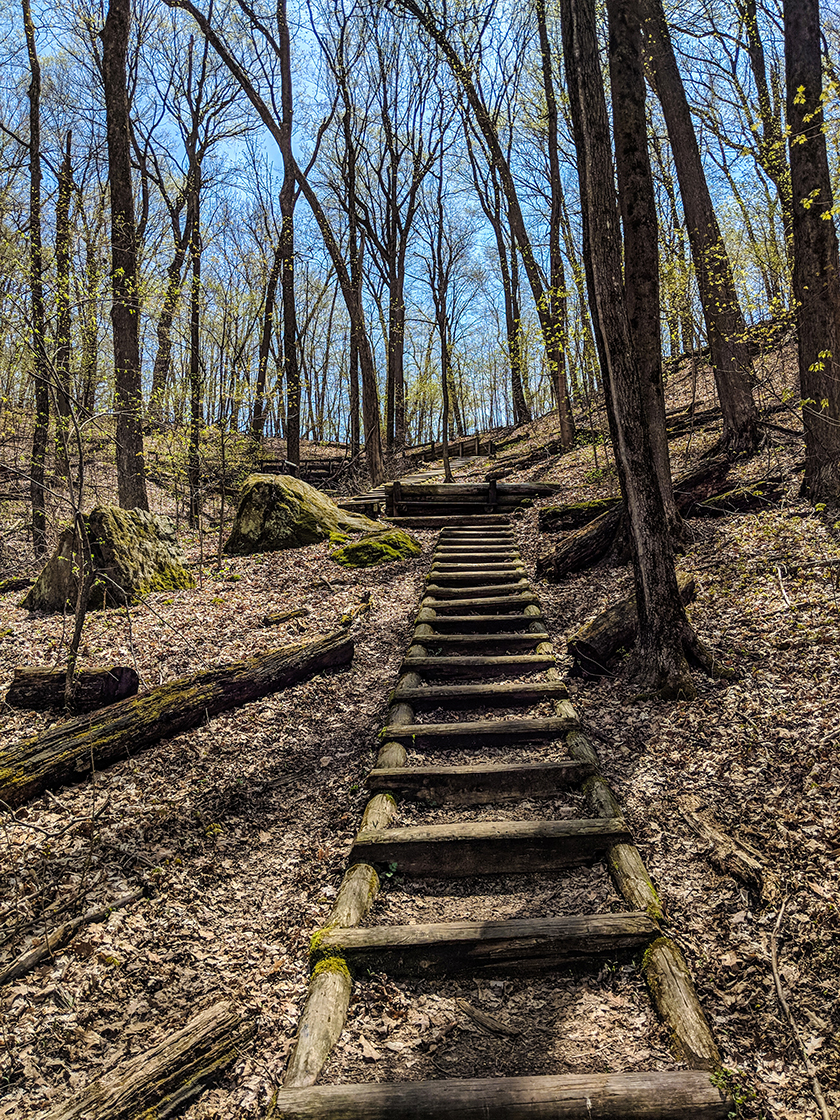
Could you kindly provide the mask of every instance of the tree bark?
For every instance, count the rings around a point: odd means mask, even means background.
[[[127,666],[115,666],[109,669],[87,669],[76,672],[73,696],[73,710],[77,712],[90,711],[119,701],[137,693],[139,680],[136,670]],[[63,707],[65,690],[66,674],[65,670],[53,670],[36,667],[15,667],[13,680],[4,698],[4,703],[10,707],[34,710],[49,710]]]
[[[277,7],[278,40],[281,81],[281,119],[279,123],[278,140],[284,167],[284,175],[279,198],[281,225],[279,248],[282,261],[280,279],[283,313],[283,347],[287,410],[286,421],[287,459],[296,464],[300,464],[300,414],[301,384],[297,348],[297,330],[294,263],[295,253],[294,237],[295,179],[296,166],[292,150],[293,98],[290,39],[286,0],[278,0]]]
[[[137,264],[137,238],[132,179],[129,108],[126,81],[126,61],[130,22],[130,0],[110,0],[102,36],[102,67],[106,113],[107,144],[111,201],[112,291],[112,318],[115,375],[116,449],[119,501],[121,508],[149,509],[146,486],[141,415],[142,397],[139,334],[140,305]]]
[[[98,769],[206,721],[209,717],[284,688],[328,668],[349,663],[355,646],[342,630],[319,640],[278,650],[240,662],[205,671],[160,686],[135,698],[125,699],[97,713],[74,718],[55,725],[40,736],[14,745],[0,756],[0,795],[13,809],[47,789],[65,785],[86,775],[94,764]]]
[[[188,238],[184,236],[176,246],[175,252],[167,270],[167,280],[163,303],[156,330],[157,338],[157,348],[153,366],[152,383],[149,404],[149,412],[160,423],[163,419],[163,400],[166,390],[171,363],[172,337],[172,327],[180,299],[182,287],[182,275],[188,247]]]
[[[840,259],[834,222],[832,190],[827,155],[823,111],[819,13],[819,0],[784,0],[784,19],[790,159],[793,195],[794,295],[797,306],[798,352],[806,453],[804,488],[813,501],[840,503]]]
[[[623,232],[624,264],[624,285],[629,325],[636,358],[657,474],[670,533],[674,539],[682,535],[681,521],[674,502],[666,427],[661,357],[659,258],[659,235],[656,202],[646,137],[645,85],[642,58],[642,39],[638,7],[623,0],[608,0],[609,61],[618,190]]]
[[[45,312],[43,286],[43,259],[41,225],[41,178],[40,108],[41,72],[29,0],[22,0],[23,19],[30,69],[29,102],[29,255],[32,349],[35,412],[30,463],[30,496],[32,512],[32,535],[34,551],[38,557],[46,552],[45,468],[49,429],[49,370],[45,347]]]
[[[736,291],[730,262],[714,210],[703,167],[689,104],[673,50],[661,0],[642,0],[641,11],[651,79],[661,104],[674,157],[710,348],[714,373],[723,416],[723,446],[731,452],[753,452],[759,443],[758,416],[753,397],[747,357],[743,346],[746,327]]]
[[[282,245],[278,244],[275,250],[271,267],[267,278],[263,308],[263,321],[258,354],[258,368],[250,426],[250,433],[253,439],[260,442],[263,436],[266,416],[265,401],[268,361],[274,324],[274,314],[276,302],[276,293],[279,277],[283,264]]]
[[[674,566],[674,556],[648,426],[648,415],[626,307],[609,129],[598,56],[594,0],[562,0],[563,37],[572,116],[584,146],[578,167],[582,205],[587,221],[593,313],[602,342],[617,467],[627,510],[632,544],[640,636],[636,659],[636,676],[643,690],[667,697],[694,698],[695,691],[682,645],[690,630],[680,598]],[[628,27],[638,19],[637,0],[625,0],[629,7]],[[620,121],[624,106],[613,104],[614,116]]]
[[[64,154],[58,175],[58,194],[56,206],[55,254],[56,260],[56,316],[55,389],[57,420],[55,438],[56,473],[70,486],[69,439],[70,435],[71,391],[70,357],[71,349],[71,320],[70,287],[72,263],[70,209],[73,187],[71,154],[72,132],[67,132]]]

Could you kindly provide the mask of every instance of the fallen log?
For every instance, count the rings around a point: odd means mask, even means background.
[[[617,507],[622,500],[617,497],[612,497],[545,507],[539,510],[539,528],[540,532],[568,531],[580,528],[588,524],[598,516]]]
[[[244,1017],[230,1002],[221,1002],[196,1014],[184,1027],[170,1035],[150,1050],[118,1066],[92,1082],[69,1102],[51,1110],[44,1120],[129,1120],[150,1116],[161,1119],[182,1111],[185,1105],[205,1089],[210,1081],[237,1057],[256,1032],[255,1016]]]
[[[268,627],[282,624],[300,617],[307,617],[310,613],[309,608],[305,607],[298,609],[267,615],[262,618],[262,626]]]
[[[539,558],[536,567],[537,576],[552,581],[558,581],[573,573],[596,563],[610,554],[616,564],[626,562],[625,548],[626,540],[624,507],[618,499],[614,505],[565,538],[556,550]],[[730,466],[729,462],[724,456],[707,461],[702,466],[675,479],[673,485],[676,508],[681,516],[692,516],[693,507],[700,501],[705,501],[718,490]],[[551,507],[556,510],[569,507]]]
[[[60,949],[64,947],[83,926],[102,921],[113,911],[129,905],[143,896],[145,890],[139,889],[122,896],[107,905],[89,910],[84,914],[70,920],[55,928],[42,940],[7,964],[0,972],[0,986],[25,975],[47,957],[52,956]]]
[[[312,642],[289,646],[242,661],[197,673],[160,686],[138,696],[129,698],[91,715],[75,717],[55,725],[35,738],[15,744],[0,755],[0,798],[13,809],[43,791],[82,779],[94,766],[98,769],[205,722],[209,717],[264,696],[305,679],[325,669],[351,662],[354,645],[342,630]]]
[[[767,478],[738,487],[714,494],[703,500],[694,502],[688,516],[701,517],[722,517],[768,507],[778,503],[784,490],[784,482],[779,478]]]
[[[638,630],[638,621],[635,592],[613,605],[585,624],[568,642],[568,651],[575,660],[569,675],[577,677],[600,678],[607,672],[607,662],[619,648],[627,648],[635,643]],[[685,574],[678,574],[677,580],[683,605],[692,601],[696,594],[696,585],[693,577]]]
[[[130,666],[114,666],[110,668],[78,670],[75,675],[71,711],[79,713],[101,708],[137,694],[139,685],[138,673]],[[10,707],[34,710],[46,710],[64,707],[66,671],[46,669],[39,667],[16,667],[12,684],[6,694],[5,703]]]

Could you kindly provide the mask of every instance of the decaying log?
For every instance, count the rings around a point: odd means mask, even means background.
[[[537,577],[557,581],[600,560],[607,552],[619,533],[623,516],[623,506],[618,506],[598,516],[588,524],[569,535],[554,552],[539,557],[536,564]]]
[[[765,903],[773,901],[778,892],[778,884],[772,874],[766,872],[756,853],[750,851],[741,843],[699,816],[695,810],[698,806],[692,803],[693,799],[685,799],[680,805],[680,814],[688,825],[708,846],[706,854],[708,859],[718,870],[739,880],[758,893]]]
[[[306,607],[264,616],[262,620],[262,625],[268,627],[282,624],[297,618],[308,616],[310,613],[310,609]]]
[[[114,910],[128,906],[143,896],[145,890],[139,889],[118,898],[108,905],[90,910],[84,914],[64,923],[53,930],[44,939],[9,963],[0,973],[0,986],[25,975],[47,957],[52,955],[67,944],[79,929],[86,925],[102,921]]]
[[[94,1081],[71,1101],[52,1110],[44,1120],[138,1120],[142,1117],[166,1118],[182,1110],[186,1104],[207,1087],[208,1082],[235,1059],[257,1031],[255,1018],[242,1016],[230,1002],[221,1002],[198,1013],[182,1028],[148,1051],[106,1073]]]
[[[30,577],[11,577],[6,579],[0,580],[0,595],[12,592],[26,589],[34,583],[34,578]]]
[[[173,681],[90,715],[77,717],[58,723],[37,737],[14,745],[0,756],[0,797],[13,809],[48,788],[55,788],[84,777],[94,764],[99,769],[164,739],[201,724],[210,717],[303,680],[327,668],[350,663],[355,645],[342,630],[315,641],[291,646]]]
[[[554,581],[594,564],[611,554],[614,563],[622,563],[625,559],[623,546],[617,547],[626,539],[624,505],[618,502],[613,507],[595,517],[564,539],[556,550],[539,558],[537,562],[537,576]],[[717,492],[730,466],[727,458],[719,457],[708,461],[698,468],[674,480],[673,487],[676,507],[681,516],[693,516],[694,507]],[[570,507],[551,507],[557,511]]]
[[[545,507],[539,510],[539,528],[540,532],[568,531],[580,528],[588,524],[600,515],[617,507],[621,502],[620,498],[612,497]]]
[[[702,501],[694,501],[689,515],[696,517],[723,517],[769,507],[778,503],[784,490],[783,480],[776,478],[767,478],[711,495]]]
[[[608,661],[618,649],[628,648],[635,643],[638,630],[638,619],[635,593],[624,598],[585,624],[568,642],[568,649],[575,661],[569,675],[598,678],[606,674]],[[681,599],[684,605],[692,601],[696,594],[696,583],[692,576],[680,573],[677,577]]]
[[[137,694],[139,685],[139,677],[134,668],[127,666],[114,666],[110,668],[78,670],[74,677],[74,689],[71,710],[79,713],[101,708]],[[21,709],[44,710],[64,707],[66,671],[34,667],[15,667],[13,681],[4,699],[8,706]]]

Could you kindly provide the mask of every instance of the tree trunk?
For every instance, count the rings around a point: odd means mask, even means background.
[[[183,269],[188,247],[188,237],[183,237],[177,247],[167,270],[167,280],[163,304],[156,329],[157,339],[157,348],[154,361],[149,406],[150,414],[160,423],[163,419],[163,401],[170,372],[172,343],[172,328],[181,295]]]
[[[645,406],[647,421],[669,532],[674,540],[682,534],[681,521],[674,503],[666,427],[661,358],[659,256],[659,235],[656,202],[646,137],[645,83],[642,62],[642,43],[638,6],[623,0],[607,0],[609,35],[609,61],[618,190],[623,232],[624,266],[624,286],[629,324]]]
[[[193,528],[200,525],[202,502],[200,482],[200,439],[202,424],[202,381],[200,359],[201,255],[202,251],[200,221],[200,169],[192,165],[190,172],[188,227],[190,231],[189,249],[191,272],[190,295],[189,387],[190,391],[190,422],[187,469],[189,493],[189,525]]]
[[[71,329],[70,283],[71,279],[71,241],[70,208],[73,187],[71,153],[72,133],[67,131],[64,156],[58,172],[58,194],[56,206],[55,254],[56,260],[56,342],[55,365],[56,380],[55,391],[57,419],[55,438],[56,473],[70,486],[69,444],[71,408],[71,375],[70,371]]]
[[[723,416],[723,446],[731,452],[753,452],[759,443],[758,416],[753,397],[744,340],[746,328],[736,290],[730,262],[714,210],[703,167],[689,104],[673,50],[661,0],[642,0],[645,42],[649,57],[650,74],[661,104],[674,157],[710,348],[714,373]]]
[[[258,368],[254,400],[250,424],[250,432],[253,440],[262,441],[266,417],[265,401],[268,361],[273,330],[277,286],[283,263],[283,244],[278,244],[275,250],[271,267],[267,278],[263,308],[263,321],[258,354]]]
[[[674,558],[648,426],[648,416],[627,313],[622,272],[622,260],[609,129],[598,55],[594,0],[562,0],[563,37],[572,116],[583,143],[578,166],[582,204],[587,220],[593,312],[603,345],[617,467],[628,514],[633,553],[640,638],[637,649],[636,675],[643,689],[667,697],[691,698],[696,695],[683,648],[689,629],[676,580]],[[615,103],[613,109],[619,133],[626,129],[622,116],[625,106]],[[629,8],[628,29],[638,20],[637,0],[626,0]],[[632,60],[633,46],[624,57]]]
[[[12,745],[0,758],[0,797],[15,808],[47,789],[65,785],[86,775],[95,764],[96,770],[205,722],[209,717],[267,695],[328,668],[349,663],[355,646],[342,630],[319,640],[266,653],[247,660],[205,671],[160,686],[134,698],[125,699],[96,713],[66,720],[33,739]]]
[[[46,552],[45,468],[49,429],[49,369],[45,348],[45,313],[43,287],[43,260],[41,226],[41,178],[40,109],[41,73],[29,0],[22,0],[23,19],[31,76],[29,91],[29,158],[30,180],[29,237],[30,294],[32,323],[32,352],[35,410],[30,467],[30,495],[32,511],[32,534],[34,551],[38,557]]]
[[[833,200],[825,137],[820,47],[819,0],[784,0],[784,19],[790,159],[793,195],[794,295],[797,306],[798,349],[806,454],[804,488],[813,501],[840,503],[840,260],[833,214]]]
[[[111,207],[112,285],[112,318],[115,374],[116,447],[119,501],[121,508],[149,509],[146,487],[141,415],[142,396],[139,337],[140,304],[137,268],[137,243],[132,178],[129,110],[126,82],[126,60],[130,23],[130,0],[110,0],[102,36],[102,66],[105,102]]]

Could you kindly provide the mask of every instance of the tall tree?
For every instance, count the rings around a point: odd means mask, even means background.
[[[32,511],[32,538],[36,555],[42,555],[46,550],[45,464],[49,430],[49,366],[46,352],[43,277],[43,256],[41,226],[41,119],[40,115],[41,71],[29,0],[22,0],[22,11],[30,71],[29,100],[29,266],[33,372],[34,378],[35,412],[30,468],[30,495]]]
[[[116,450],[119,502],[122,507],[148,509],[143,446],[139,319],[140,303],[137,261],[137,237],[132,179],[130,123],[126,79],[126,61],[130,24],[130,0],[110,0],[102,36],[102,68],[105,99],[110,192],[111,196],[112,315],[115,379]]]
[[[745,344],[745,322],[738,298],[730,261],[715,213],[702,162],[689,104],[674,52],[661,0],[642,0],[642,14],[650,77],[661,104],[674,157],[711,354],[711,358],[723,419],[723,445],[732,452],[753,452],[759,443],[758,414],[753,397]]]
[[[696,695],[686,659],[686,646],[695,657],[705,655],[685,616],[676,581],[673,551],[649,428],[650,420],[627,309],[610,137],[596,35],[595,0],[562,0],[561,6],[566,73],[575,132],[580,139],[578,171],[590,259],[588,274],[593,315],[601,339],[609,417],[620,481],[629,516],[639,623],[639,636],[634,673],[643,690],[668,697]],[[644,105],[638,105],[641,58],[638,0],[612,0],[611,55],[626,71],[624,79],[613,81],[614,96],[622,89],[623,99],[613,101],[615,132],[627,140]],[[643,233],[647,207],[631,197],[624,205],[628,223],[642,221],[639,233]],[[625,182],[624,190],[637,195],[649,189],[638,174]],[[629,108],[628,95],[637,103]]]
[[[790,162],[793,198],[794,294],[796,302],[799,368],[806,450],[805,487],[811,499],[836,504],[840,501],[840,269],[831,182],[826,148],[821,65],[819,0],[784,0],[784,22]]]

